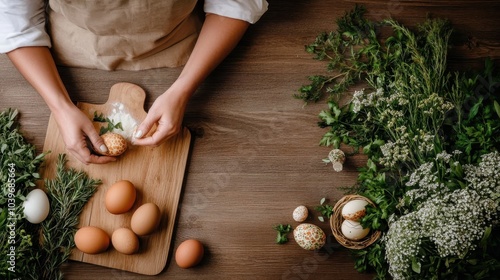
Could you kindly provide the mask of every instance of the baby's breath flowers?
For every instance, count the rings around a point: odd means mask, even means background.
[[[427,252],[426,248],[435,248],[439,257],[444,258],[451,257],[461,259],[465,258],[470,251],[474,251],[486,232],[494,223],[498,223],[500,176],[497,171],[500,166],[500,153],[494,152],[483,156],[483,161],[477,165],[468,165],[464,166],[465,182],[464,188],[453,189],[446,186],[445,179],[452,177],[452,169],[461,164],[453,160],[451,155],[444,152],[438,155],[435,162],[424,163],[412,173],[406,185],[413,188],[406,193],[399,206],[404,214],[391,224],[385,237],[386,249],[386,257],[389,264],[389,271],[395,279],[404,279],[417,267],[421,267],[421,262],[426,258],[417,256],[423,252]],[[438,173],[444,170],[444,174]]]

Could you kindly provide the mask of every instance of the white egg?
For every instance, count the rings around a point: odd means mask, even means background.
[[[24,210],[23,211],[26,219],[31,223],[36,224],[40,223],[46,219],[49,213],[50,207],[48,198],[44,191],[40,189],[33,189],[26,197],[26,199],[23,203]]]
[[[306,207],[302,205],[300,206],[298,206],[293,212],[293,219],[298,222],[302,222],[306,220],[308,216],[308,211],[307,207]]]
[[[342,234],[347,238],[351,240],[356,240],[354,241],[360,240],[367,236],[371,229],[367,228],[363,228],[361,224],[359,222],[347,220],[344,220],[341,227]]]
[[[348,220],[357,221],[366,215],[366,213],[365,206],[369,203],[365,200],[361,199],[357,199],[348,202],[343,206],[342,211],[342,215],[344,219]]]

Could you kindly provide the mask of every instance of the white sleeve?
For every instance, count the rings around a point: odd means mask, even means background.
[[[33,46],[51,46],[50,38],[45,29],[45,25],[44,0],[31,0],[27,1],[13,0],[0,0],[0,53],[6,53],[20,47]]]
[[[248,22],[252,24],[258,21],[263,14],[267,11],[268,5],[267,0],[223,0],[225,1],[217,0],[205,0],[204,7],[205,13],[210,13],[228,17],[243,20]]]

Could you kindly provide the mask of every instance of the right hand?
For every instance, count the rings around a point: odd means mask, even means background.
[[[76,106],[74,106],[61,112],[55,112],[54,115],[64,142],[68,151],[80,161],[85,164],[95,163],[100,164],[116,161],[116,158],[108,156],[100,156],[92,153],[87,145],[88,139],[93,146],[92,148],[97,151],[106,152],[107,148],[92,123],[84,113],[79,110]]]

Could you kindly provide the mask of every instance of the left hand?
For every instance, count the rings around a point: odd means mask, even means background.
[[[189,94],[184,93],[172,87],[156,99],[143,122],[138,127],[134,135],[132,143],[135,145],[143,145],[158,146],[179,132],[182,127],[182,122],[188,99]],[[157,127],[153,134],[149,135],[148,134],[156,123]]]

